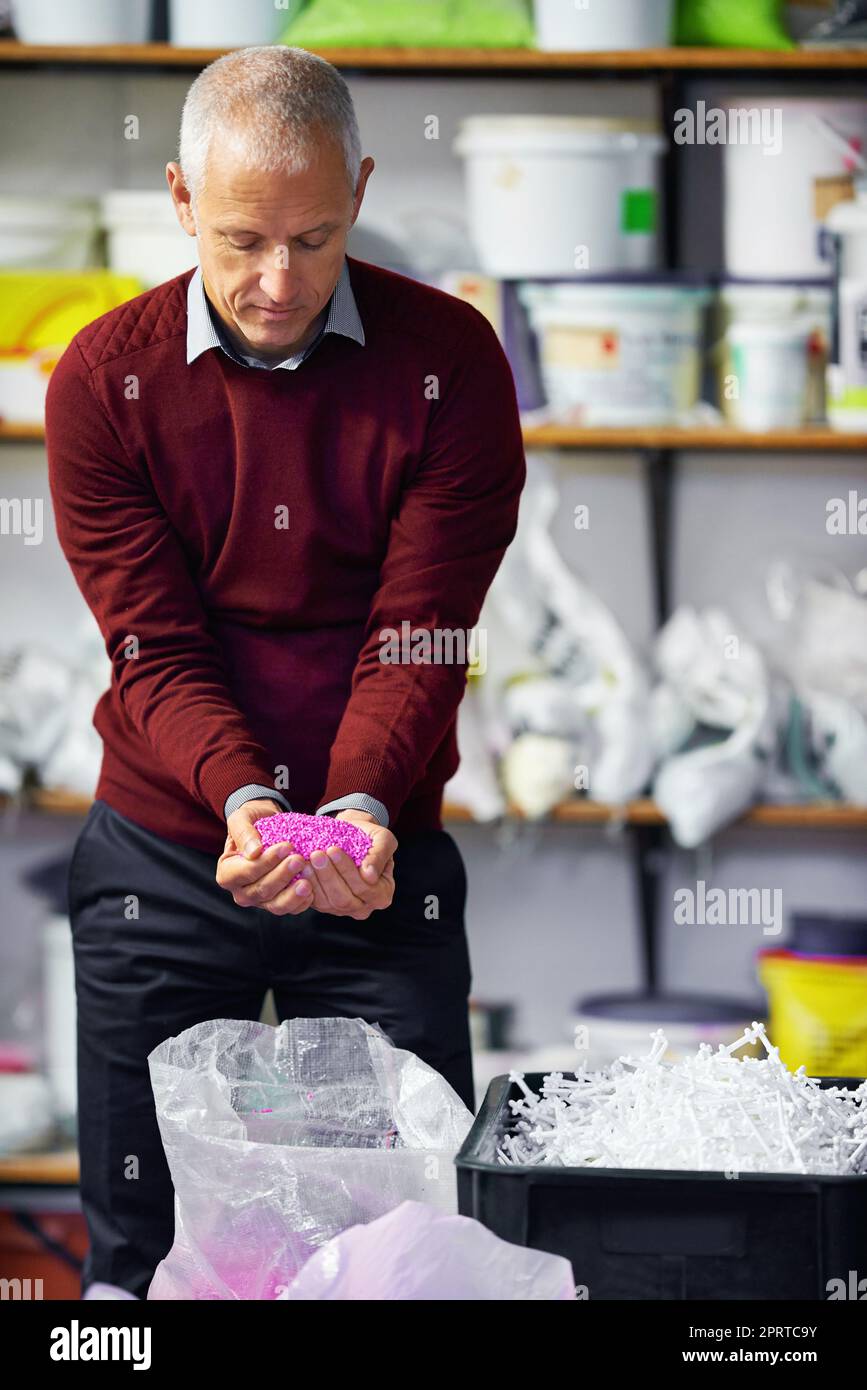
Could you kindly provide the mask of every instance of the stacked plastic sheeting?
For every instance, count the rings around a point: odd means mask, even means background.
[[[407,1200],[421,1201],[442,1212],[456,1212],[454,1157],[472,1123],[472,1116],[446,1081],[414,1054],[394,1047],[381,1031],[359,1019],[328,1018],[287,1020],[278,1028],[251,1022],[214,1019],[161,1043],[148,1057],[159,1128],[176,1192],[174,1245],[156,1270],[148,1295],[150,1299],[269,1299],[285,1289],[315,1251],[350,1226],[369,1223]]]

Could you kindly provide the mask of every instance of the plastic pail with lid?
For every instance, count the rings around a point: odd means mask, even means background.
[[[808,374],[808,346],[811,328],[805,316],[786,322],[741,322],[732,324],[727,331],[736,394],[732,402],[734,422],[741,429],[761,432],[775,429],[798,428],[804,423],[806,414]]]
[[[666,144],[654,124],[631,120],[554,116],[474,116],[463,121],[454,148],[465,160],[469,228],[483,271],[499,278],[524,278],[606,273],[618,270],[655,268],[657,256],[657,214],[661,156]]]
[[[629,50],[669,46],[673,39],[674,0],[604,0],[600,3],[569,3],[565,0],[533,0],[538,48],[550,51],[584,51]]]
[[[95,265],[97,246],[98,212],[96,203],[85,199],[4,195],[0,199],[0,267],[11,268],[82,270]]]
[[[808,328],[807,354],[807,377],[802,408],[790,410],[796,423],[825,421],[825,375],[831,335],[831,290],[829,284],[814,280],[795,281],[730,281],[722,286],[720,293],[720,335],[714,351],[719,378],[719,404],[728,422],[735,427],[743,427],[740,410],[739,389],[732,391],[736,372],[732,357],[731,328],[737,332],[742,324],[798,325],[798,332],[806,319]]]
[[[197,261],[197,241],[186,234],[179,224],[168,190],[114,190],[102,196],[101,203],[102,218],[107,234],[108,264],[118,274],[135,276],[147,287],[155,286],[196,265]]]
[[[526,307],[538,343],[541,374],[547,401],[555,417],[593,427],[674,424],[696,404],[700,394],[704,310],[710,299],[708,287],[642,279],[634,281],[519,286],[518,296]]]
[[[761,278],[828,277],[829,267],[819,253],[819,227],[823,218],[822,183],[854,172],[858,154],[867,150],[867,100],[767,95],[740,96],[722,104],[727,112],[748,113],[737,120],[728,119],[724,155],[725,263],[730,275]]]

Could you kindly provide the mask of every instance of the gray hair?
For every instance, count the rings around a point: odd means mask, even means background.
[[[356,115],[349,89],[342,75],[330,63],[305,49],[280,45],[252,46],[225,54],[206,66],[188,89],[182,112],[178,158],[193,205],[203,189],[209,149],[215,136],[251,168],[292,173],[308,167],[315,157],[316,134],[328,134],[342,146],[351,190],[356,189],[361,161],[361,144]]]

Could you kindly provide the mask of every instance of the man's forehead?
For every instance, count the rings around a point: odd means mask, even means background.
[[[304,170],[294,173],[218,168],[208,170],[200,201],[212,222],[239,217],[265,222],[278,218],[293,222],[299,221],[309,228],[328,223],[337,223],[349,196],[346,180],[341,171],[332,179],[322,177],[322,171]]]

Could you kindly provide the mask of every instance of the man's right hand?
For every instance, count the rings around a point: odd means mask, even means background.
[[[216,877],[218,884],[229,892],[238,906],[263,906],[289,885],[292,878],[305,867],[305,861],[288,842],[264,848],[253,822],[283,809],[273,800],[265,798],[246,802],[227,818],[228,833],[224,850],[218,861]],[[301,913],[313,904],[313,889],[305,877],[293,886],[285,911],[290,914]]]

